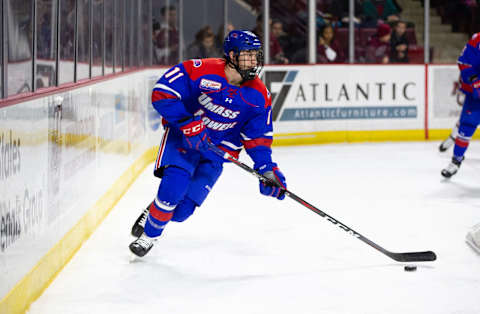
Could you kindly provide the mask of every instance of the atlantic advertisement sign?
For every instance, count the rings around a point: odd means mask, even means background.
[[[421,128],[424,119],[423,112],[424,101],[425,73],[423,66],[404,66],[400,67],[370,66],[312,66],[286,67],[266,67],[262,75],[263,80],[272,94],[272,114],[278,132],[319,131],[342,129],[404,129]]]

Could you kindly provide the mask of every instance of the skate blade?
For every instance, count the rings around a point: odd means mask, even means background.
[[[141,257],[138,256],[131,252],[129,254],[129,262],[130,264],[135,263],[141,262]]]
[[[475,243],[471,234],[469,233],[468,233],[465,239],[465,242],[478,254],[480,254],[480,247],[478,247]]]

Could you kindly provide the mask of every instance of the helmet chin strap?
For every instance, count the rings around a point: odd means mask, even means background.
[[[246,81],[254,79],[256,75],[256,70],[255,68],[243,69],[245,70],[240,69],[239,64],[239,54],[236,54],[235,59],[236,57],[237,64],[235,64],[229,57],[227,60],[228,63],[231,64],[240,75],[242,78],[242,82],[240,83],[244,83]]]

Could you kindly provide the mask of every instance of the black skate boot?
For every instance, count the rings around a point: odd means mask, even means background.
[[[141,236],[131,243],[129,246],[130,251],[134,254],[139,257],[143,257],[144,256],[150,251],[153,246],[153,245],[156,240],[156,238],[151,238],[144,234],[146,233],[142,233]]]
[[[444,152],[450,148],[455,142],[455,138],[454,138],[451,136],[450,136],[442,142],[439,147],[439,151],[442,152]]]
[[[464,157],[459,161],[454,157],[452,157],[452,161],[451,162],[446,168],[441,171],[441,175],[446,178],[449,178],[456,174],[461,164],[464,159]]]
[[[145,225],[149,212],[149,207],[147,207],[147,208],[143,210],[141,214],[137,219],[133,225],[131,231],[131,235],[138,238],[139,237],[141,236],[144,230]]]

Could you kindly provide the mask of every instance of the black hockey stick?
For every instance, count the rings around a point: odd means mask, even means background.
[[[285,195],[296,201],[340,228],[356,238],[360,240],[393,259],[394,260],[400,262],[415,262],[432,261],[436,260],[436,255],[433,251],[413,252],[409,252],[399,253],[391,252],[385,249],[362,235],[321,210],[310,204],[287,189],[284,189]],[[262,175],[247,165],[215,146],[211,144],[210,147],[212,151],[226,159],[255,176],[260,180],[271,185],[278,185],[273,181]]]

